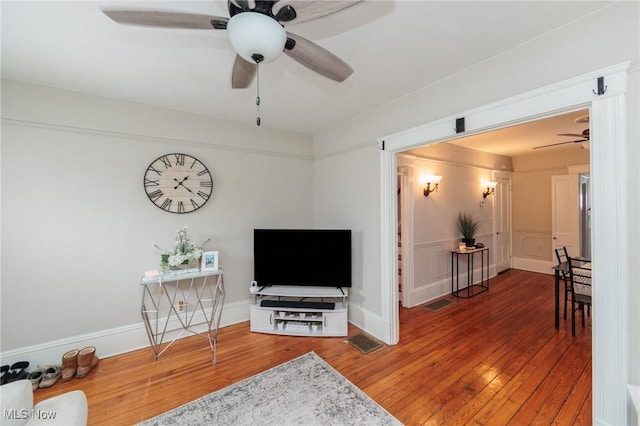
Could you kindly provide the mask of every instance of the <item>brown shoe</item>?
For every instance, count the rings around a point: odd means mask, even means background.
[[[82,378],[86,376],[92,369],[98,365],[99,359],[96,355],[95,357],[96,347],[87,347],[81,350],[80,350],[77,356],[77,368],[75,378]]]
[[[64,382],[71,380],[75,376],[77,368],[77,357],[79,352],[78,348],[65,353],[62,358],[62,375],[61,380]]]

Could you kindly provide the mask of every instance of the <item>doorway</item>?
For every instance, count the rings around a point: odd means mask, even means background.
[[[600,300],[599,309],[593,311],[594,357],[593,383],[594,419],[626,420],[626,382],[628,375],[628,306],[625,296],[628,292],[630,258],[618,255],[627,251],[628,218],[626,206],[628,196],[626,158],[628,153],[626,112],[627,108],[626,95],[628,62],[526,93],[474,110],[464,112],[378,139],[385,148],[380,151],[381,239],[380,270],[383,305],[381,311],[382,323],[388,326],[379,330],[380,337],[389,344],[398,344],[399,331],[396,276],[394,271],[396,264],[392,257],[398,252],[393,246],[395,222],[396,153],[418,146],[455,138],[455,117],[464,116],[471,125],[468,134],[481,133],[507,125],[543,117],[556,112],[574,110],[581,107],[590,107],[592,145],[590,151],[592,175],[598,178],[591,181],[591,207],[599,213],[592,223],[592,235],[599,235],[597,240],[592,239],[592,258],[597,266],[593,271],[593,280],[607,283],[606,296],[602,287],[594,287],[594,299]],[[599,77],[605,78],[609,85],[606,95],[593,95],[593,86]],[[609,189],[623,185],[618,192]],[[620,208],[606,208],[620,203]],[[616,347],[617,351],[610,351],[610,347]]]
[[[495,273],[498,274],[512,268],[512,210],[511,206],[512,200],[512,177],[510,172],[497,172],[495,176],[497,184],[495,189],[494,208],[494,236],[493,241],[494,253]]]

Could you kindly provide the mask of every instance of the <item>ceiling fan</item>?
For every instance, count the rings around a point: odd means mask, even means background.
[[[274,10],[279,0],[228,0],[227,5],[230,18],[197,14],[152,10],[103,9],[104,13],[115,22],[121,24],[167,28],[227,30],[232,46],[237,53],[232,73],[231,88],[248,88],[258,71],[258,64],[271,62],[283,52],[307,68],[335,81],[342,82],[353,73],[353,69],[345,62],[332,53],[316,44],[298,35],[285,31],[284,27],[320,18],[342,10],[363,0],[324,1],[320,0],[291,0]],[[259,95],[256,102],[259,106]]]
[[[534,147],[533,149],[537,149],[550,147],[567,144],[576,143],[589,142],[590,138],[589,133],[589,127],[580,134],[568,133],[562,134],[558,134],[558,136],[567,136],[581,138],[577,140],[575,140],[562,142]]]

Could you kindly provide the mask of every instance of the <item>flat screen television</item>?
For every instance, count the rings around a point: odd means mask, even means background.
[[[351,230],[319,229],[254,229],[254,279],[260,287],[284,285],[303,286],[344,287],[352,287],[352,277]]]

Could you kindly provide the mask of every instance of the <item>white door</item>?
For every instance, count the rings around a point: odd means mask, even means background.
[[[494,262],[496,269],[496,274],[511,268],[511,178],[496,178],[497,184],[495,189],[494,224],[494,229],[495,233],[494,240]]]
[[[563,246],[567,247],[569,256],[580,256],[579,211],[579,182],[577,174],[569,174],[552,176],[552,260],[556,261],[555,249]]]

